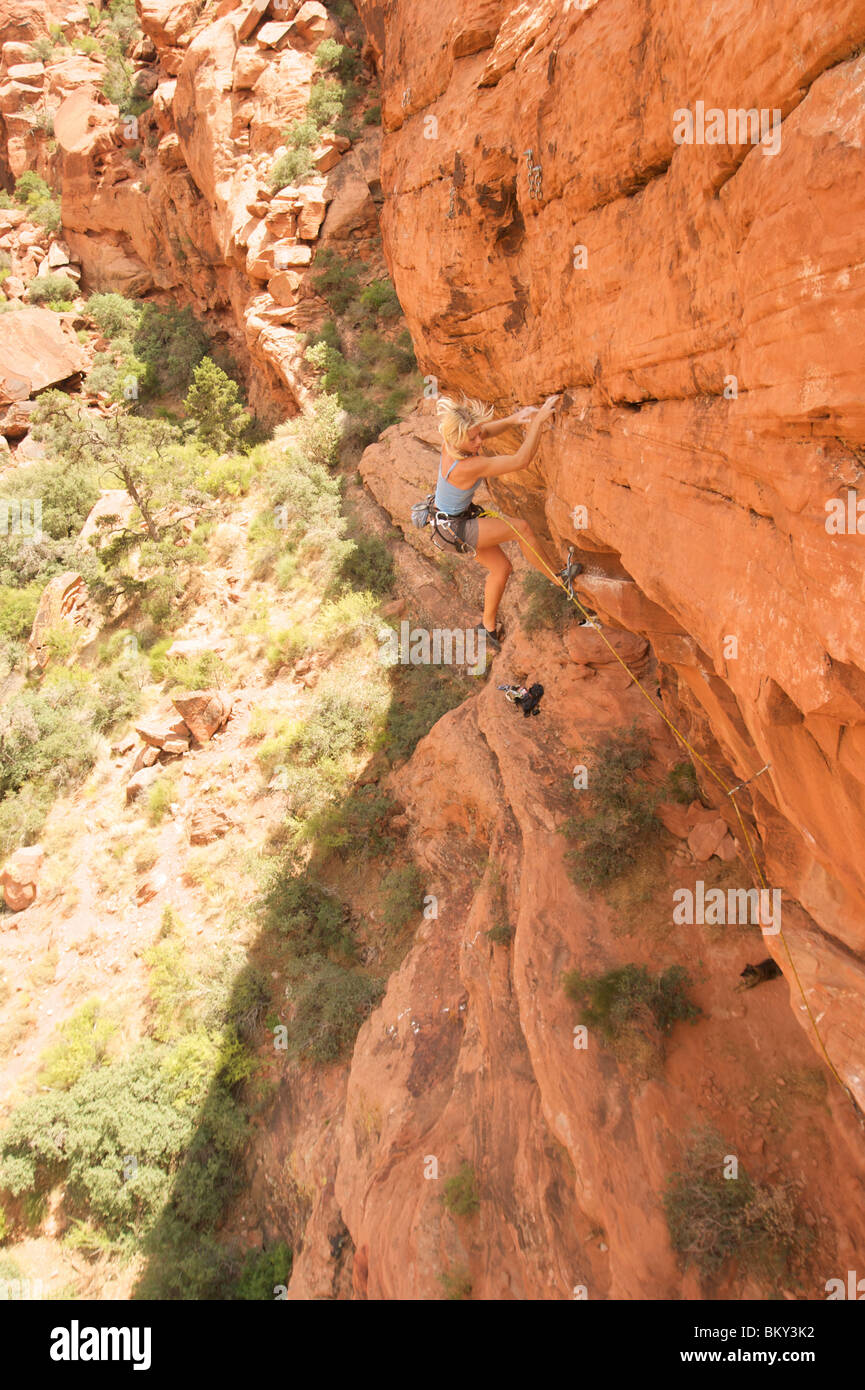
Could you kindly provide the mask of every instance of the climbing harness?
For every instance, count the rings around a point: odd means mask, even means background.
[[[476,556],[476,549],[458,533],[455,524],[473,520],[485,514],[482,508],[477,504],[472,503],[464,512],[454,515],[438,511],[432,512],[431,521],[433,536],[433,543],[439,550],[455,550],[458,554]],[[439,543],[443,540],[444,544]]]
[[[476,550],[459,533],[454,524],[472,520],[487,514],[478,504],[473,503],[460,514],[451,514],[438,510],[435,506],[435,494],[431,493],[424,499],[413,504],[411,510],[411,520],[413,525],[419,529],[433,528],[433,544],[440,550],[454,551],[461,555],[476,555]]]
[[[627,673],[655,711],[694,760],[702,766],[731,801],[746,845],[762,888],[768,892],[768,886],[760,865],[736,797],[737,792],[768,770],[772,764],[767,765],[738,786],[730,788],[712,766],[693,746],[687,737],[676,726],[615,649],[596,622],[591,623],[590,615],[576,596],[568,591],[567,584],[551,571],[541,555],[521,537],[509,519],[488,508],[483,514],[496,517],[510,526],[517,540],[532,551],[543,570],[553,582],[557,584],[596,630],[601,640],[618,663]],[[865,1120],[862,1111],[850,1088],[842,1078],[829,1055],[816,1019],[807,998],[783,928],[779,925],[778,932],[806,1013],[821,1053],[834,1078],[843,1089],[851,1103],[861,1126]]]
[[[500,691],[503,691],[510,702],[522,709],[524,717],[536,716],[540,714],[540,701],[544,694],[544,687],[536,682],[529,687],[504,684],[497,687]]]

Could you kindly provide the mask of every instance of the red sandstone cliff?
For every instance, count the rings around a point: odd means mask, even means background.
[[[748,792],[768,881],[785,893],[787,941],[832,1061],[860,1103],[865,1103],[862,1015],[865,936],[865,616],[862,536],[827,533],[827,504],[857,491],[863,465],[863,260],[865,17],[860,4],[791,0],[780,13],[740,7],[696,21],[692,13],[630,3],[378,3],[359,0],[384,82],[384,243],[425,373],[504,406],[566,391],[565,409],[527,480],[499,492],[562,546],[577,542],[590,564],[580,592],[603,616],[648,638],[661,664],[666,706],[732,786],[772,764]],[[749,144],[677,144],[676,111],[709,107],[778,111],[779,145],[774,153]],[[575,508],[586,508],[583,529],[574,528]],[[769,941],[789,978],[791,962]],[[811,1029],[794,991],[795,1015]]]
[[[384,244],[425,372],[506,406],[564,389],[566,407],[526,480],[499,493],[561,547],[577,542],[588,565],[581,592],[607,619],[615,647],[663,686],[665,707],[731,784],[772,765],[746,796],[769,881],[785,890],[785,935],[830,1055],[848,1087],[865,1103],[862,1059],[865,682],[860,538],[827,534],[825,504],[859,483],[862,454],[862,88],[865,21],[856,5],[788,4],[785,22],[741,7],[713,21],[620,0],[585,5],[359,0],[384,85]],[[648,721],[660,767],[678,756],[670,736],[592,633],[512,639],[506,675],[541,673],[549,691],[543,720],[523,723],[490,687],[439,724],[395,781],[439,917],[423,926],[346,1066],[288,1079],[251,1162],[252,1194],[273,1237],[289,1234],[298,1251],[291,1296],[437,1297],[441,1273],[468,1270],[476,1298],[630,1297],[698,1296],[698,1282],[675,1265],[659,1198],[691,1124],[712,1122],[759,1177],[792,1176],[833,1276],[862,1250],[861,1133],[844,1092],[830,1081],[824,1097],[797,988],[773,990],[735,996],[733,982],[763,945],[758,936],[705,938],[638,913],[625,921],[572,885],[559,833],[574,750],[634,718]],[[223,4],[141,5],[154,105],[140,129],[141,163],[88,62],[48,78],[59,99],[54,153],[23,123],[11,49],[0,86],[8,171],[37,165],[62,179],[64,232],[90,286],[187,296],[249,356],[254,398],[293,413],[306,397],[300,354],[312,300],[304,274],[278,276],[274,246],[309,246],[319,234],[370,255],[378,190],[375,135],[313,180],[326,215],[305,238],[265,184],[283,126],[305,106],[315,43],[259,44],[266,6]],[[601,970],[625,960],[693,963],[704,1021],[674,1036],[663,1075],[635,1088],[608,1054],[577,1054],[560,972],[575,965]],[[431,421],[420,415],[367,453],[362,470],[371,492],[402,522],[434,459]],[[673,111],[702,102],[782,111],[780,151],[674,144]],[[447,1214],[423,1167],[432,1156],[447,1177],[466,1159],[479,1175],[480,1211],[462,1223]],[[15,42],[43,34],[51,17],[19,0]],[[516,932],[510,951],[486,939],[494,898]],[[768,1290],[745,1271],[730,1277],[721,1294],[760,1297]],[[411,582],[435,594],[432,567],[411,553]],[[682,859],[668,846],[664,891],[685,880]]]

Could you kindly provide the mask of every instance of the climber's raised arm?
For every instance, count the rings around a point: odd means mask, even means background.
[[[477,456],[476,465],[476,477],[481,478],[497,477],[525,468],[532,460],[537,450],[543,426],[552,415],[559,400],[559,396],[551,396],[545,401],[544,405],[533,414],[522,446],[512,455]],[[525,418],[528,412],[519,412]]]
[[[509,416],[501,419],[482,423],[479,427],[479,434],[482,439],[494,438],[504,433],[510,429],[530,423],[537,412],[537,407],[527,407],[521,409]]]

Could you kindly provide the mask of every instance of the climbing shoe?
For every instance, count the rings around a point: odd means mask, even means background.
[[[580,563],[573,560],[574,550],[572,546],[569,550],[566,564],[563,570],[559,572],[558,577],[561,581],[571,599],[574,599],[573,581],[579,574],[583,572],[584,566]]]
[[[477,626],[476,631],[479,637],[483,635],[487,646],[491,648],[496,653],[501,651],[501,640],[502,632],[500,627],[496,632],[492,632],[487,629],[481,624]]]
[[[588,611],[580,616],[580,620],[577,625],[584,628],[593,628],[601,631],[602,625],[597,615]]]

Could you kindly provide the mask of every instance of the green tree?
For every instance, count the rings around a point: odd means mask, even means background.
[[[176,503],[185,491],[183,474],[178,447],[180,441],[177,429],[164,421],[136,417],[119,408],[108,417],[94,417],[61,391],[49,391],[41,396],[32,418],[33,437],[45,443],[50,454],[72,466],[94,467],[99,474],[123,486],[137,507],[151,541],[160,541],[163,521],[160,514]]]
[[[195,369],[192,383],[184,401],[186,412],[196,422],[196,433],[202,442],[220,454],[236,444],[249,423],[249,417],[241,402],[238,385],[209,357],[204,357]]]

